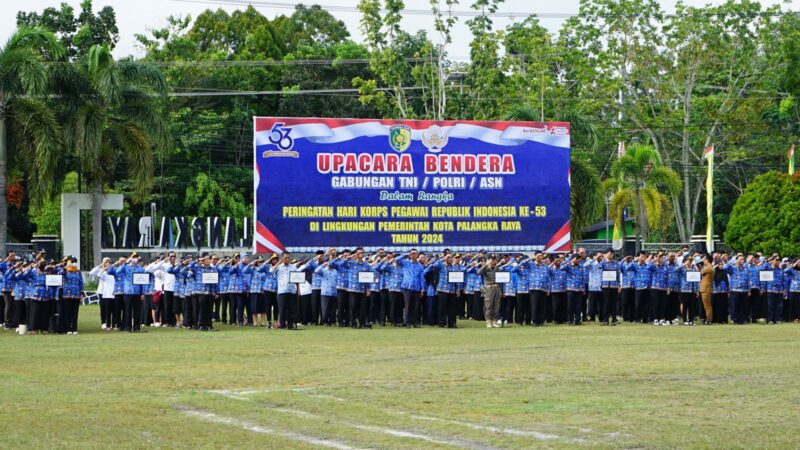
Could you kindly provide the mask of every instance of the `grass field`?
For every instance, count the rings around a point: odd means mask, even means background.
[[[800,448],[800,325],[766,326],[657,327],[642,325],[486,329],[473,322],[462,322],[458,331],[435,328],[362,330],[319,328],[288,331],[224,327],[213,333],[151,328],[141,335],[99,331],[98,308],[82,306],[79,336],[18,336],[11,331],[0,332],[0,448],[399,448],[460,447],[480,449],[534,447],[538,448],[607,447],[638,448]]]

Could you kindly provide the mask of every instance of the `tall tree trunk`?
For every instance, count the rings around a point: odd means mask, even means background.
[[[642,246],[646,233],[648,233],[648,229],[646,219],[646,215],[640,189],[636,189],[637,207],[637,234],[636,251],[637,255],[642,248]]]
[[[0,254],[5,255],[8,215],[7,188],[7,158],[6,137],[5,116],[0,117]]]
[[[102,186],[99,182],[95,182],[92,189],[92,242],[93,268],[101,264],[102,228],[102,207],[103,193]]]

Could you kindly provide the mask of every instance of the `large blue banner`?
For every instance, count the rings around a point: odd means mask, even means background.
[[[280,118],[254,118],[256,252],[309,251],[331,247],[377,249],[442,249],[506,251],[564,251],[569,249],[570,215],[569,158],[570,148],[569,123],[380,120],[360,119]]]

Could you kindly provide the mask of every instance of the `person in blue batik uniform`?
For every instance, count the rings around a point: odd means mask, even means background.
[[[560,268],[566,265],[563,254],[560,254],[555,257],[553,264],[549,267],[550,287],[553,315],[553,322],[556,324],[564,324],[567,320],[567,301],[566,297],[567,281],[567,273]]]
[[[582,299],[584,292],[585,269],[581,266],[581,257],[577,254],[572,254],[564,263],[560,265],[560,269],[566,273],[567,318],[568,325],[582,325]]]
[[[144,268],[138,265],[139,257],[138,253],[134,252],[129,258],[118,261],[115,266],[109,268],[108,273],[117,276],[121,274],[123,282],[124,306],[122,317],[122,330],[130,332],[140,332],[141,328],[140,313],[141,309],[142,295],[141,285],[137,285],[133,283],[133,273],[145,273]]]
[[[754,323],[759,321],[764,322],[766,319],[767,307],[766,296],[759,278],[759,275],[762,270],[766,270],[768,266],[766,262],[761,259],[761,253],[753,255],[747,260],[750,292],[749,300],[750,312],[749,310],[750,321]]]
[[[415,248],[408,253],[400,256],[395,261],[401,269],[403,274],[403,279],[402,284],[404,303],[404,326],[418,328],[420,325],[420,301],[424,294],[423,285],[423,273],[424,267],[418,260],[418,252]]]
[[[270,270],[275,276],[277,281],[277,293],[279,314],[278,323],[278,328],[286,330],[295,329],[295,318],[297,303],[297,285],[291,282],[291,272],[297,272],[297,266],[290,263],[290,253],[284,252],[281,257],[279,263],[271,267]]]
[[[790,265],[787,259],[787,267],[783,270],[786,278],[785,282],[788,284],[789,302],[788,301],[790,313],[787,319],[796,323],[800,322],[800,257],[791,264]]]
[[[617,321],[616,316],[618,297],[621,291],[620,284],[621,265],[618,261],[614,260],[614,250],[608,249],[605,255],[605,259],[598,264],[602,272],[612,273],[616,273],[614,280],[602,281],[603,299],[603,311],[601,317],[601,325],[616,325]]]
[[[322,323],[329,327],[335,325],[336,321],[336,317],[337,279],[338,275],[336,270],[330,265],[330,261],[326,261],[320,265],[315,269],[315,274],[320,281],[321,299],[321,307]]]
[[[724,265],[728,260],[727,253],[723,253],[714,257],[714,262],[715,268],[712,293],[712,309],[714,313],[713,322],[720,324],[727,324],[729,313],[729,295],[730,287],[728,274],[724,269]]]
[[[597,253],[591,258],[586,261],[583,266],[586,274],[588,296],[587,301],[588,302],[585,320],[592,321],[602,316],[603,307],[602,284],[602,271],[599,264],[603,261],[603,257],[601,253]]]
[[[79,306],[84,294],[84,286],[82,274],[78,267],[77,258],[70,256],[63,274],[64,278],[63,295],[61,313],[59,317],[61,321],[60,329],[70,335],[77,335],[77,325]]]
[[[762,281],[763,290],[767,292],[767,322],[770,324],[776,324],[783,321],[783,307],[785,296],[785,274],[784,270],[780,268],[780,259],[777,255],[772,257],[763,270],[772,273],[773,281]]]
[[[739,254],[734,260],[728,262],[724,267],[725,270],[729,275],[732,308],[731,315],[735,324],[743,324],[747,322],[749,318],[749,307],[747,299],[750,292],[750,279],[749,268],[743,255]]]
[[[650,302],[650,287],[653,269],[646,251],[640,251],[636,261],[632,261],[630,256],[626,257],[625,272],[623,276],[627,278],[632,275],[632,283],[634,290],[634,308],[633,321],[640,321],[647,324],[651,319]],[[654,324],[658,325],[657,318],[651,318],[655,320]]]
[[[679,288],[682,312],[682,318],[684,325],[693,326],[696,315],[695,307],[697,302],[698,294],[698,282],[688,281],[687,272],[699,272],[692,258],[684,258],[681,265],[676,269],[677,279],[679,283]]]

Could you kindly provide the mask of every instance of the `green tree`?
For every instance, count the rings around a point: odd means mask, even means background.
[[[571,150],[570,157],[570,208],[571,238],[574,243],[581,240],[582,232],[596,221],[603,209],[604,197],[601,188],[601,181],[596,169],[588,161],[576,156]],[[570,123],[572,141],[579,144],[588,145],[592,150],[596,147],[598,131],[590,119],[579,111],[571,110],[562,110],[561,115],[554,120]],[[539,112],[529,104],[519,104],[513,106],[505,116],[505,120],[524,121],[536,121],[539,117]]]
[[[7,175],[9,148],[14,149],[19,157],[28,161],[30,169],[28,173],[29,197],[35,202],[41,202],[58,191],[63,153],[60,138],[60,129],[54,114],[41,96],[47,93],[48,73],[45,63],[46,58],[58,59],[63,56],[63,49],[53,34],[39,28],[20,27],[0,50],[0,253],[4,253],[7,234],[8,215],[7,186]]]
[[[783,255],[800,255],[800,229],[797,225],[797,212],[800,208],[800,177],[796,174],[792,177],[780,172],[770,171],[756,177],[738,198],[732,210],[725,234],[725,243],[737,251],[770,253],[777,252]]]
[[[31,221],[36,227],[35,233],[39,234],[60,235],[61,231],[61,200],[58,196],[45,201],[40,205],[33,205],[30,209],[29,213]],[[77,172],[68,172],[65,176],[61,193],[78,193],[78,177]]]
[[[649,237],[650,231],[663,229],[667,223],[666,218],[671,212],[669,208],[670,203],[668,195],[678,194],[682,186],[680,177],[671,169],[663,165],[659,153],[654,147],[646,145],[630,145],[623,156],[615,160],[611,169],[611,177],[603,182],[602,193],[613,192],[610,207],[610,214],[618,226],[623,226],[623,212],[626,207],[632,210],[636,218],[636,250],[641,249],[642,242]]]
[[[701,209],[705,176],[701,154],[708,145],[717,144],[717,170],[720,180],[742,180],[737,175],[742,163],[768,153],[781,143],[771,144],[765,139],[756,149],[751,145],[754,134],[768,132],[761,117],[770,104],[770,91],[764,91],[775,65],[768,49],[773,47],[779,6],[764,8],[757,2],[729,0],[719,5],[694,7],[679,3],[674,14],[665,14],[656,0],[587,0],[581,3],[579,18],[569,22],[569,41],[574,51],[587,54],[578,67],[589,70],[575,72],[587,86],[594,86],[591,95],[606,103],[605,110],[622,132],[620,138],[627,141],[636,136],[658,150],[665,165],[674,169],[682,177],[683,191],[671,197],[679,237],[685,243],[704,221]],[[581,61],[575,53],[566,52],[571,61]]]
[[[491,15],[497,11],[503,0],[476,0],[470,7],[480,13],[466,22],[472,34],[473,38],[469,45],[470,49],[470,63],[466,78],[469,106],[469,118],[477,120],[496,120],[501,114],[503,87],[505,81],[499,54],[502,32],[494,31]]]
[[[194,179],[194,184],[187,187],[185,195],[184,205],[187,210],[192,211],[199,217],[215,216],[222,217],[235,217],[238,225],[242,225],[241,219],[245,217],[252,217],[252,209],[246,205],[242,194],[228,185],[220,184],[206,174],[198,173]]]
[[[102,216],[101,204],[103,192],[118,178],[117,170],[126,168],[134,201],[146,200],[152,186],[154,154],[164,153],[171,139],[163,112],[166,86],[161,72],[149,65],[130,61],[115,62],[107,46],[94,46],[79,62],[78,66],[64,75],[64,95],[61,106],[67,121],[65,141],[71,144],[71,149],[80,161],[82,175],[91,188],[92,202],[93,259],[95,265],[100,263]]]
[[[80,14],[76,17],[72,6],[65,2],[61,2],[59,10],[53,7],[44,8],[43,13],[18,11],[17,16],[17,26],[40,27],[53,31],[60,40],[70,59],[87,53],[93,45],[107,45],[112,51],[119,39],[119,31],[117,27],[115,11],[111,6],[104,6],[96,15],[93,11],[93,2],[89,0],[82,0]]]

